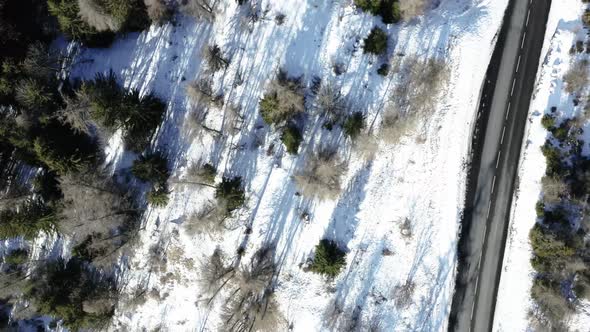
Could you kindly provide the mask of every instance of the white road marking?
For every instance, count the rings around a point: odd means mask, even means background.
[[[521,49],[523,48],[526,37],[526,30],[523,35],[521,45]]]
[[[513,80],[511,91],[510,96],[512,97],[514,91],[516,80],[516,76]]]
[[[520,72],[519,71],[519,68],[521,60],[521,55],[519,54],[517,65],[516,69],[516,73]]]
[[[495,193],[494,192],[495,184],[496,180],[496,176],[494,176],[493,179],[491,191],[491,194]]]
[[[506,113],[505,120],[507,120],[509,115],[511,106],[511,102],[509,102]]]
[[[503,143],[505,132],[506,126],[504,126],[503,128],[502,137],[501,135],[501,140],[500,144],[502,145]]]
[[[486,221],[489,217],[491,206],[491,201],[490,199],[488,206],[487,214],[486,219]]]
[[[499,150],[497,157],[496,167],[495,167],[497,170],[499,163],[501,154],[501,150]]]

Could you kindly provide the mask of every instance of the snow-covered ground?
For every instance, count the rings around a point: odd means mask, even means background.
[[[217,246],[232,258],[241,244],[246,250],[242,262],[248,262],[252,254],[264,245],[274,245],[280,271],[275,290],[281,310],[295,331],[333,330],[322,314],[335,304],[347,315],[354,316],[361,331],[373,326],[386,331],[410,330],[425,331],[445,331],[454,287],[458,225],[463,205],[465,185],[465,163],[478,95],[508,0],[437,0],[424,17],[399,25],[384,26],[378,18],[355,11],[348,1],[302,0],[262,1],[262,7],[269,6],[268,19],[261,20],[250,33],[238,31],[239,6],[228,0],[214,24],[188,18],[118,40],[110,49],[81,51],[73,76],[91,78],[95,72],[113,69],[127,87],[154,92],[169,102],[167,116],[154,145],[168,153],[175,178],[184,176],[189,165],[202,159],[218,165],[219,174],[241,175],[246,186],[248,201],[234,222],[237,227],[218,236],[186,234],[186,218],[214,196],[210,188],[174,185],[169,206],[149,211],[139,245],[124,276],[128,295],[139,285],[147,285],[149,296],[146,302],[133,305],[121,303],[115,314],[113,329],[189,331],[214,329],[219,323],[220,300],[209,305],[199,296],[200,264]],[[381,62],[363,54],[360,44],[375,24],[384,27],[390,36],[389,55],[417,55],[420,59],[445,58],[451,75],[432,117],[394,147],[381,142],[375,160],[365,162],[342,137],[322,129],[317,117],[311,116],[304,133],[305,141],[298,156],[286,155],[281,148],[267,156],[268,145],[281,146],[277,132],[264,125],[257,111],[258,101],[279,67],[294,75],[302,75],[307,86],[315,75],[340,87],[355,109],[365,112],[368,122],[378,122],[397,75],[385,79],[375,73]],[[190,137],[183,129],[191,106],[184,92],[186,83],[206,74],[201,52],[204,45],[216,43],[232,58],[228,70],[213,77],[215,90],[224,92],[226,104],[239,105],[245,120],[238,134],[216,141],[212,136]],[[336,200],[320,202],[299,197],[291,176],[304,165],[306,152],[327,143],[339,144],[341,158],[348,163],[343,192]],[[346,268],[333,282],[302,269],[320,238],[333,239],[348,251]],[[394,288],[410,279],[416,284],[409,307],[399,308],[394,303]],[[119,139],[112,138],[107,149],[115,170],[128,167],[131,156],[123,154]],[[166,249],[166,268],[154,269],[147,252],[156,243]],[[206,125],[215,128],[222,127],[222,112],[210,111]],[[400,227],[406,218],[412,222],[412,237],[402,236]],[[343,62],[347,71],[339,77],[333,74],[332,63]],[[278,12],[286,15],[285,22],[278,26],[273,19]],[[241,85],[233,84],[239,71],[244,81]],[[305,212],[310,220],[301,220]]]
[[[541,124],[542,114],[549,113],[552,107],[557,107],[557,118],[569,118],[581,111],[582,104],[578,107],[574,107],[573,96],[564,91],[563,77],[572,63],[571,47],[578,40],[584,40],[586,34],[580,18],[584,7],[580,0],[566,0],[562,1],[553,1],[547,28],[535,92],[531,103],[518,176],[518,186],[513,203],[511,220],[497,301],[494,326],[494,331],[523,331],[530,330],[528,316],[532,304],[530,294],[534,273],[530,260],[532,254],[528,236],[536,221],[535,205],[541,196],[541,180],[545,172],[546,162],[540,148],[544,144],[548,134]],[[570,326],[581,331],[587,330],[590,319],[590,313],[588,305],[581,305],[578,314],[571,318]],[[588,123],[583,129],[588,133]]]

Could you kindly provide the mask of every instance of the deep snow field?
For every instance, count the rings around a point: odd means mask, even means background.
[[[68,46],[77,56],[73,77],[92,78],[96,72],[114,70],[126,87],[154,92],[168,103],[167,115],[153,145],[168,154],[174,178],[182,179],[192,163],[205,160],[218,166],[218,180],[223,174],[241,176],[246,187],[247,204],[230,223],[236,226],[218,235],[201,234],[189,235],[185,228],[188,217],[214,197],[211,188],[176,184],[167,208],[150,210],[144,223],[139,246],[129,261],[129,269],[120,272],[129,299],[118,304],[112,330],[209,331],[220,325],[220,305],[230,294],[224,291],[210,305],[200,294],[200,264],[218,247],[231,259],[241,244],[245,249],[243,264],[262,246],[273,245],[279,270],[275,291],[281,312],[294,331],[339,330],[343,323],[366,332],[370,327],[386,331],[445,331],[450,308],[456,265],[456,243],[465,190],[465,166],[479,91],[508,0],[441,0],[422,17],[399,25],[384,26],[379,18],[356,11],[349,1],[301,0],[262,1],[262,8],[269,7],[268,18],[260,21],[251,32],[238,30],[236,2],[228,0],[214,24],[179,16],[177,22],[117,40],[109,50],[76,50],[74,45]],[[450,69],[449,82],[433,115],[395,146],[380,142],[375,160],[365,162],[342,135],[322,128],[317,116],[311,116],[304,131],[304,143],[295,157],[284,152],[276,131],[266,126],[258,114],[258,100],[280,67],[292,75],[303,75],[304,84],[309,86],[314,75],[341,88],[356,110],[363,111],[375,132],[397,76],[381,77],[375,73],[381,62],[362,52],[362,40],[376,24],[389,32],[389,55],[445,59]],[[184,91],[187,83],[206,74],[200,51],[204,45],[217,43],[232,60],[228,69],[213,76],[214,90],[224,92],[226,104],[239,105],[244,119],[238,133],[220,138],[206,133],[198,138],[184,130],[192,106]],[[317,150],[321,144],[339,145],[340,158],[348,162],[341,195],[335,200],[310,200],[299,196],[291,175],[305,165],[306,150]],[[346,268],[332,281],[302,269],[321,238],[333,239],[348,251]],[[117,134],[108,142],[107,151],[113,172],[128,167],[135,156],[125,153]],[[408,306],[395,306],[394,289],[409,280],[416,284]],[[164,265],[156,268],[148,258],[150,247],[158,244],[167,256]],[[223,112],[210,110],[206,124],[213,129],[223,126]],[[335,308],[344,313],[336,324],[324,317]],[[333,62],[343,62],[347,71],[338,77],[332,71]],[[411,222],[412,236],[402,235],[401,226],[406,218]],[[139,289],[150,295],[145,302],[134,299]],[[273,19],[278,12],[286,15],[285,22],[278,26]],[[234,84],[238,71],[243,79],[242,85]],[[276,146],[274,153],[266,154],[271,143]],[[287,330],[287,325],[275,327],[277,331]]]
[[[530,263],[532,253],[529,238],[529,233],[537,219],[535,207],[542,190],[541,180],[545,172],[546,161],[540,149],[545,142],[548,133],[541,123],[542,114],[549,113],[552,107],[558,107],[557,119],[566,119],[583,111],[583,106],[575,107],[573,102],[574,96],[565,91],[563,77],[572,64],[574,57],[587,57],[587,55],[570,55],[570,49],[577,40],[583,40],[586,33],[580,18],[583,12],[584,7],[580,0],[567,0],[563,1],[553,1],[546,32],[540,67],[536,80],[536,87],[531,103],[518,176],[518,186],[512,208],[512,213],[496,307],[494,331],[530,331],[528,316],[533,304],[530,293],[534,275],[534,271]],[[573,330],[587,331],[590,321],[590,303],[581,303],[576,314],[569,318],[569,325]],[[584,127],[585,141],[588,142],[590,126],[587,122]],[[584,153],[588,153],[587,145],[584,145]]]

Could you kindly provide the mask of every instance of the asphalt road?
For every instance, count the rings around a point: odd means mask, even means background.
[[[449,331],[492,331],[496,299],[500,278],[513,194],[526,121],[544,37],[551,0],[511,0],[505,16],[504,21],[482,90],[472,145],[472,160],[459,245],[458,273],[449,322]]]

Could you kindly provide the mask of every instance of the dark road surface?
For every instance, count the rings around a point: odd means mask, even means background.
[[[505,16],[503,25],[483,86],[472,145],[472,160],[459,245],[458,273],[449,322],[449,331],[492,331],[496,299],[501,272],[513,193],[526,121],[545,33],[551,0],[511,0]]]

